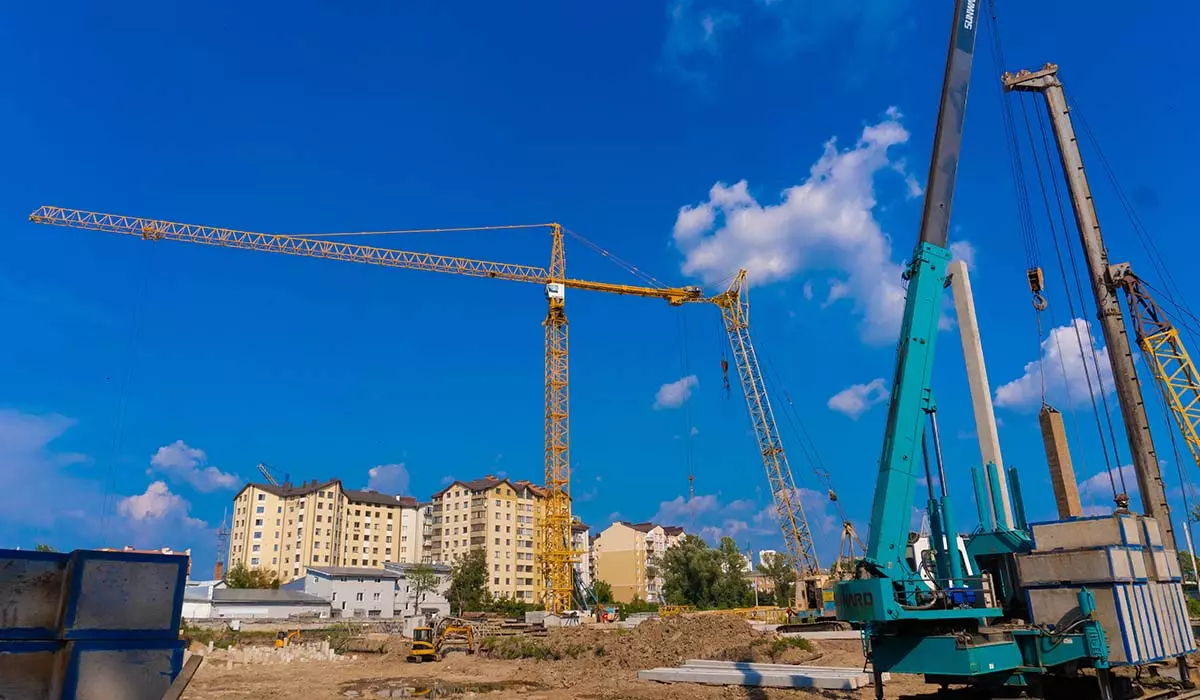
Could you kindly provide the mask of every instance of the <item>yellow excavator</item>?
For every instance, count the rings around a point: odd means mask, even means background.
[[[300,641],[300,630],[295,630],[291,631],[278,631],[275,643],[275,648],[282,648],[291,644],[291,643]]]
[[[422,626],[414,629],[411,650],[405,661],[412,663],[419,663],[427,661],[440,661],[449,651],[460,650],[473,655],[476,650],[476,635],[470,622],[457,618],[442,618],[435,627]]]

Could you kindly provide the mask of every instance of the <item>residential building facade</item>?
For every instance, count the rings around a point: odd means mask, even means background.
[[[618,520],[599,534],[594,541],[595,577],[608,583],[612,587],[614,601],[627,603],[637,598],[656,603],[662,602],[663,573],[662,564],[667,550],[679,542],[685,534],[683,528],[675,526],[665,526],[649,522],[634,524]]]
[[[492,595],[532,603],[543,598],[543,583],[538,569],[541,559],[545,491],[527,481],[514,481],[489,475],[482,479],[470,481],[455,481],[432,497],[432,528],[430,558],[435,563],[451,565],[476,549],[484,552],[488,571],[487,586]]]
[[[234,498],[228,557],[230,567],[240,564],[248,568],[274,571],[283,583],[304,577],[308,567],[378,567],[389,561],[419,561],[424,551],[424,516],[421,504],[411,497],[389,495],[373,491],[346,489],[338,479],[324,482],[314,481],[295,486],[248,483]]]

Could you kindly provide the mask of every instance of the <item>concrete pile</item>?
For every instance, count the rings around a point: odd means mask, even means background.
[[[282,648],[257,646],[231,647],[227,650],[213,649],[211,642],[206,656],[213,661],[225,660],[227,668],[232,668],[234,664],[289,664],[295,662],[357,660],[357,656],[340,656],[330,646],[328,641],[307,643],[294,643]]]
[[[854,690],[872,685],[871,674],[857,668],[842,668],[701,660],[688,660],[680,667],[647,669],[638,672],[638,679],[670,683],[689,683],[711,685],[828,690]],[[884,674],[883,680],[888,680],[888,674]]]

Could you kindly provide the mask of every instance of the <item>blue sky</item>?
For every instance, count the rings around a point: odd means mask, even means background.
[[[0,498],[0,541],[8,545],[192,547],[200,571],[208,570],[224,506],[260,460],[301,479],[330,478],[427,497],[448,479],[494,473],[539,480],[542,466],[542,293],[538,287],[114,237],[31,225],[27,213],[44,203],[269,232],[337,232],[558,221],[665,282],[717,286],[741,265],[750,267],[753,331],[774,391],[785,443],[825,560],[836,550],[837,523],[783,413],[784,391],[811,434],[847,510],[861,524],[869,511],[899,311],[898,267],[915,242],[945,48],[950,2],[848,0],[836,5],[798,0],[654,0],[590,6],[541,0],[527,3],[208,3],[194,10],[153,3],[28,5],[13,9],[0,31],[2,122],[9,176],[0,192],[5,254],[0,261],[0,305],[10,330],[0,348],[0,459],[15,485]],[[723,342],[716,311],[578,292],[570,294],[572,443],[576,512],[591,524],[658,518],[757,547],[779,547],[763,475],[740,394],[725,397],[719,373]],[[1184,43],[1158,40],[1162,25],[1186,26],[1195,8],[1011,1],[1001,9],[1009,70],[1056,61],[1160,248],[1178,261],[1192,232],[1183,207],[1197,144],[1194,95],[1174,75],[1193,60]],[[1032,518],[1054,514],[1036,423],[1038,336],[1024,281],[1025,264],[1004,143],[997,76],[985,35],[980,40],[952,228],[957,253],[970,259],[1007,462],[1021,467]],[[942,332],[936,383],[952,487],[969,504],[968,467],[979,460],[957,336]],[[380,245],[542,265],[549,255],[544,234],[515,231],[372,237]],[[1096,168],[1093,184],[1113,259],[1150,263]],[[577,242],[568,244],[568,270],[577,277],[634,283],[629,274]],[[1090,409],[1079,412],[1076,465],[1082,480],[1104,474]],[[1077,356],[1064,376],[1048,342],[1051,400],[1067,409],[1063,385],[1082,380]],[[1054,326],[1070,328],[1058,273],[1043,242]],[[1160,454],[1170,463],[1168,434],[1152,401]],[[1090,505],[1106,504],[1105,488],[1088,487]],[[1179,482],[1172,462],[1164,471],[1178,503]],[[686,504],[688,471],[694,471],[697,500]],[[1176,263],[1185,297],[1197,291]],[[959,506],[964,529],[974,509]]]

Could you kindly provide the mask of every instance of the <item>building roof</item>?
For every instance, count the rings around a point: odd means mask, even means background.
[[[368,489],[360,490],[342,489],[345,496],[352,502],[391,506],[418,507],[418,501],[414,498],[409,496],[391,495]]]
[[[465,481],[458,480],[454,481],[441,490],[433,494],[432,498],[437,499],[456,486],[460,486],[474,492],[486,491],[506,483],[515,490],[527,488],[534,492],[538,497],[545,497],[546,493],[545,488],[526,480],[511,480],[507,478],[499,478],[490,474],[480,479]]]
[[[213,602],[218,603],[241,603],[285,605],[322,604],[328,605],[328,601],[316,596],[297,591],[278,589],[232,589],[221,588],[213,590]]]
[[[419,566],[427,566],[438,575],[445,575],[450,573],[452,569],[451,566],[444,564],[422,564],[407,562],[388,562],[383,565],[390,571],[397,572],[403,577],[412,569]]]
[[[336,484],[344,495],[352,502],[389,506],[418,507],[418,501],[414,498],[409,496],[391,495],[368,489],[358,490],[346,489],[339,478],[322,482],[317,480],[303,482],[299,487],[287,482],[280,485],[276,485],[254,482],[247,483],[238,494],[251,487],[270,493],[278,497],[288,497],[305,496],[330,487]]]
[[[315,567],[309,566],[308,572],[330,577],[345,578],[380,578],[395,579],[400,577],[394,572],[381,568],[359,567]]]
[[[316,481],[305,482],[298,486],[293,485],[289,482],[279,485],[254,482],[248,482],[242,489],[239,494],[248,488],[253,487],[279,497],[288,497],[308,495],[336,484],[341,485],[338,478],[323,482]]]
[[[580,522],[572,523],[571,527],[572,533],[585,532],[590,530],[590,526]]]
[[[620,524],[643,533],[648,533],[657,527],[661,527],[665,534],[673,536],[684,534],[684,528],[679,526],[667,526],[651,522],[631,523],[624,521],[615,521],[614,524]]]

